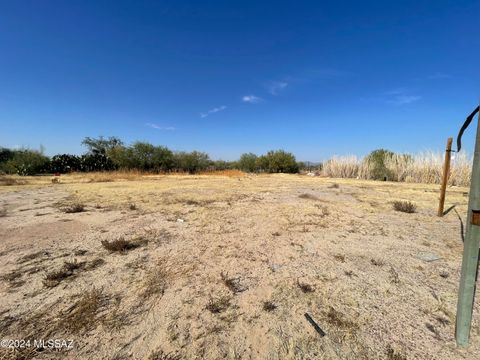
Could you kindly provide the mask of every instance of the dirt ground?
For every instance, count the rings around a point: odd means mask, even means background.
[[[446,208],[455,205],[443,219],[436,216],[438,186],[321,178],[296,175],[196,176],[179,175],[115,178],[73,175],[61,177],[60,183],[52,184],[49,178],[30,178],[25,185],[0,186],[0,338],[24,340],[24,350],[0,349],[0,358],[73,359],[474,359],[480,359],[480,316],[476,300],[470,347],[466,350],[456,349],[454,327],[462,248],[462,220],[465,216],[468,197],[466,188],[448,188]],[[409,200],[417,205],[417,213],[404,213],[393,210],[392,201]],[[33,340],[74,340],[70,349],[63,343],[54,351],[48,346],[33,347]],[[309,314],[326,334],[323,338],[305,318],[304,313]]]

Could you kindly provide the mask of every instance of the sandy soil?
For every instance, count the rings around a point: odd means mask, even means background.
[[[443,219],[436,216],[438,186],[326,179],[294,175],[249,176],[239,177],[207,176],[162,176],[110,181],[102,179],[84,181],[79,177],[63,177],[58,185],[41,179],[31,185],[0,186],[0,263],[0,329],[3,339],[32,340],[63,339],[73,340],[73,348],[56,350],[29,347],[19,351],[0,349],[0,358],[134,359],[480,359],[480,318],[477,299],[470,349],[457,349],[454,340],[454,326],[462,247],[461,225],[468,199],[467,188],[448,188],[447,206],[456,205]],[[417,213],[410,214],[394,211],[391,204],[396,200],[412,200],[417,206]],[[304,316],[308,312],[327,335],[322,338]],[[111,251],[104,247],[119,239],[125,240],[123,251]],[[65,213],[73,204],[84,204],[84,212]],[[428,263],[422,257],[436,254],[440,259]]]

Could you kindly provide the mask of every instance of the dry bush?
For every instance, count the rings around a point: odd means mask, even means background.
[[[122,237],[112,241],[104,240],[101,241],[102,246],[107,250],[111,252],[126,252],[126,251],[134,249],[140,246],[139,244],[129,241],[126,240]]]
[[[50,254],[46,251],[38,251],[33,253],[25,255],[18,259],[17,262],[18,264],[22,264],[29,261],[34,260],[42,256],[47,256]]]
[[[213,298],[211,297],[208,302],[206,306],[206,309],[210,311],[211,313],[215,314],[220,313],[225,311],[229,308],[231,300],[232,299],[228,296],[219,296],[221,297]]]
[[[1,210],[0,208],[0,217],[6,217],[7,215],[7,210],[6,208],[2,208]]]
[[[239,277],[229,277],[227,272],[226,274],[222,272],[221,273],[221,278],[226,287],[235,294],[245,291],[248,289],[246,286],[242,285],[240,281],[242,279]]]
[[[148,360],[181,360],[181,356],[177,354],[171,353],[166,353],[162,350],[156,350],[151,353],[147,359]]]
[[[272,301],[268,300],[270,301],[264,301],[262,305],[263,310],[267,312],[271,312],[277,309],[277,305]]]
[[[85,266],[85,262],[79,262],[75,259],[74,261],[65,261],[63,266],[65,270],[72,271],[77,270],[82,268]]]
[[[84,212],[85,210],[85,208],[84,204],[77,202],[76,202],[62,208],[62,211],[65,213],[75,213]]]
[[[86,263],[84,269],[87,270],[93,270],[105,264],[106,263],[104,259],[100,258],[97,258],[93,260]]]
[[[67,278],[74,276],[76,271],[86,268],[86,262],[77,262],[77,260],[72,261],[65,261],[63,265],[60,269],[51,271],[46,274],[43,280],[44,286],[49,287],[54,287],[58,285],[61,281]]]
[[[23,276],[23,272],[19,270],[15,270],[2,276],[1,279],[8,283],[11,288],[15,288],[21,286],[26,282],[20,278]]]
[[[407,357],[404,355],[400,353],[391,347],[391,345],[388,345],[387,348],[386,352],[387,360],[407,360]]]
[[[131,203],[129,206],[129,209],[133,211],[138,209],[135,203]]]
[[[64,313],[59,323],[60,327],[66,330],[70,333],[79,333],[82,331],[86,331],[95,328],[100,319],[99,320],[98,314],[100,309],[105,302],[105,298],[101,290],[95,288],[90,291],[86,292],[71,308]]]
[[[311,194],[305,193],[301,194],[297,197],[304,199],[315,200],[319,200],[319,198]]]
[[[141,293],[141,297],[145,300],[150,299],[152,296],[161,297],[163,296],[167,288],[167,284],[168,272],[163,266],[159,266],[150,272],[147,277],[144,285],[144,289]]]
[[[384,265],[384,261],[380,259],[371,259],[371,261],[370,261],[372,265],[377,266],[382,266]]]
[[[334,307],[330,306],[326,316],[328,322],[338,328],[343,329],[355,330],[358,328],[358,324],[354,323],[354,322],[347,319],[346,319],[345,315],[334,308]]]
[[[416,205],[413,203],[409,201],[394,201],[393,204],[393,209],[396,211],[408,213],[415,213],[416,211]]]
[[[300,282],[298,278],[297,281],[297,285],[303,293],[311,293],[315,291],[315,288],[311,285],[307,283],[303,282]]]
[[[61,281],[73,275],[73,272],[64,267],[60,269],[52,271],[47,273],[44,278],[43,281],[44,286],[49,287],[54,287],[58,285]]]

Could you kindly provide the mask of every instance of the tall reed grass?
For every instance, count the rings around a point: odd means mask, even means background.
[[[421,183],[440,184],[443,172],[444,154],[428,151],[410,156],[396,154],[385,159],[385,167],[389,170],[390,178],[387,180],[394,181],[417,183]],[[353,156],[335,156],[323,164],[321,175],[329,177],[344,178],[373,179],[372,172],[372,166],[364,159]],[[472,158],[465,153],[454,154],[452,157],[449,181],[449,185],[462,186],[468,186],[470,181]]]

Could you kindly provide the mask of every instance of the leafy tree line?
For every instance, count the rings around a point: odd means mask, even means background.
[[[87,137],[82,142],[88,151],[80,156],[68,154],[59,154],[50,158],[44,155],[42,151],[26,149],[15,150],[0,147],[0,173],[9,174],[30,175],[46,173],[57,173],[121,170],[137,170],[155,172],[185,171],[191,173],[208,170],[215,170],[238,169],[248,172],[289,173],[297,173],[303,164],[297,162],[294,155],[283,150],[271,151],[264,155],[258,156],[252,153],[243,154],[238,161],[212,161],[206,153],[197,151],[187,152],[174,152],[166,147],[139,141],[127,146],[117,137],[103,138],[105,137],[93,138]]]

